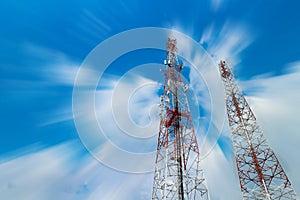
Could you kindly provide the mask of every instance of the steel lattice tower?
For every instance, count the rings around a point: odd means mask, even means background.
[[[192,120],[188,104],[186,93],[188,89],[188,85],[183,82],[181,72],[183,65],[178,62],[177,54],[176,39],[170,39],[169,37],[167,44],[167,60],[165,60],[166,70],[164,70],[165,80],[163,94],[161,95],[160,114],[160,126],[156,158],[156,162],[152,195],[152,200],[169,200],[173,199],[180,200],[191,200],[189,199],[205,200],[209,199],[207,187],[206,188],[203,172],[199,165],[200,161],[199,150]]]
[[[234,79],[232,72],[225,61],[220,61],[219,68],[222,80],[224,84],[226,96],[226,103],[229,125],[231,129],[234,151],[243,199],[250,200],[294,200],[298,198],[288,178],[273,151],[268,144],[258,123],[246,100]]]

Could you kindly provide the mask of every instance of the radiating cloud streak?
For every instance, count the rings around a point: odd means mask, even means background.
[[[26,92],[31,91],[38,97],[39,96],[48,95],[56,91],[56,87],[73,87],[76,76],[79,69],[80,64],[61,51],[54,50],[30,43],[26,43],[23,48],[25,52],[34,58],[34,60],[39,60],[38,64],[31,66],[25,68],[26,72],[23,73],[29,73],[28,71],[35,76],[32,80],[27,82],[23,81],[24,88],[22,92]],[[64,104],[60,104],[53,108],[49,111],[42,113],[39,117],[39,122],[38,126],[45,126],[54,124],[70,120],[74,119],[73,118],[71,103],[71,96],[62,96],[65,98],[61,99],[68,102]],[[90,71],[86,72],[87,76],[92,77],[94,73]]]
[[[32,72],[36,72],[34,74],[38,75],[42,80],[44,84],[52,85],[65,86],[73,86],[76,75],[80,65],[79,63],[75,61],[63,52],[43,47],[33,44],[28,43],[24,46],[24,50],[29,54],[34,56],[36,60],[40,60],[40,64],[30,68]]]
[[[23,199],[38,200],[42,199],[49,200],[54,198],[58,199],[72,199],[72,196],[75,196],[76,191],[69,191],[72,190],[77,190],[80,184],[81,180],[76,180],[77,183],[70,181],[75,179],[72,176],[72,171],[74,168],[72,158],[76,153],[76,149],[72,148],[73,143],[67,143],[46,149],[38,150],[35,150],[31,153],[25,155],[8,161],[1,164],[0,167],[1,171],[0,178],[1,197],[4,199],[12,199],[19,200]],[[28,150],[30,151],[32,147]]]
[[[222,27],[217,27],[213,24],[209,25],[203,32],[200,42],[206,49],[216,60],[223,59],[228,59],[232,64],[236,64],[240,62],[240,53],[252,43],[254,36],[249,31],[245,25],[241,24],[235,24],[231,21],[227,20]]]
[[[152,180],[148,174],[138,175],[126,174],[107,168],[100,164],[89,155],[84,153],[79,141],[66,142],[49,148],[41,148],[38,150],[34,147],[28,147],[29,153],[22,156],[4,161],[6,157],[1,157],[0,169],[2,172],[0,175],[0,186],[1,198],[5,199],[24,200],[53,200],[53,198],[60,200],[82,200],[86,199],[91,200],[98,199],[102,200],[111,199],[149,199],[151,190],[150,185],[147,180]],[[136,192],[137,189],[142,192]]]
[[[218,11],[220,8],[223,2],[223,0],[211,0],[211,6],[213,11]]]

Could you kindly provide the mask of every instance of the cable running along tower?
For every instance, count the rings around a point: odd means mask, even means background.
[[[161,95],[160,112],[160,126],[156,158],[156,162],[152,195],[152,200],[205,200],[209,200],[207,186],[206,188],[203,172],[199,165],[200,161],[199,150],[187,99],[186,93],[188,89],[188,85],[183,82],[181,72],[183,65],[178,62],[177,54],[176,39],[170,39],[169,37],[167,44],[167,60],[163,61],[166,66],[164,73],[165,78],[163,94]]]
[[[221,77],[225,87],[226,103],[229,125],[231,129],[234,150],[240,184],[242,195],[244,200],[297,200],[296,194],[288,178],[273,151],[268,144],[263,134],[262,130],[258,124],[255,117],[242,93],[239,89],[237,84],[230,69],[225,61],[220,61],[219,66]]]

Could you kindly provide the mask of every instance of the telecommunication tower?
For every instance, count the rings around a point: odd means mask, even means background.
[[[226,97],[226,103],[229,125],[231,130],[234,150],[240,184],[243,199],[248,200],[294,200],[298,199],[292,185],[273,151],[268,144],[259,125],[253,113],[246,100],[234,79],[233,75],[228,65],[225,61],[220,61],[219,67],[221,78],[224,84]]]
[[[170,39],[169,37],[167,44],[167,58],[164,62],[166,69],[164,73],[165,78],[163,94],[161,95],[160,112],[160,130],[159,130],[154,179],[152,195],[152,200],[191,200],[189,199],[205,200],[209,200],[208,191],[205,182],[203,171],[200,167],[200,153],[189,108],[186,94],[189,86],[183,82],[181,71],[184,65],[178,62],[176,42],[176,39]]]

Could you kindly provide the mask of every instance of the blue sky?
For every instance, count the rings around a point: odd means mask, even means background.
[[[1,93],[0,104],[1,113],[0,168],[0,197],[7,199],[101,199],[127,197],[124,199],[148,199],[151,192],[152,174],[130,174],[119,172],[101,164],[90,155],[80,141],[73,118],[72,103],[72,95],[76,74],[81,64],[98,44],[116,34],[131,29],[145,27],[159,27],[177,30],[197,41],[211,57],[215,61],[220,58],[227,59],[232,66],[236,76],[265,132],[267,138],[286,170],[296,190],[300,192],[300,176],[298,170],[300,165],[298,144],[300,140],[298,129],[300,109],[297,100],[300,96],[300,42],[299,38],[300,32],[300,2],[296,0],[254,1],[221,0],[181,1],[123,1],[119,0],[87,1],[32,1],[23,2],[13,1],[4,1],[0,3],[0,45],[0,89]],[[109,105],[113,89],[117,87],[129,89],[145,83],[151,83],[147,91],[136,92],[135,99],[129,102],[131,120],[141,126],[148,125],[150,118],[154,124],[158,122],[157,108],[152,106],[160,102],[157,94],[161,80],[155,80],[160,74],[158,66],[157,72],[139,71],[135,66],[147,63],[161,63],[165,55],[163,51],[146,49],[129,53],[118,59],[108,68],[97,90],[97,119],[106,123],[103,129],[108,130],[108,137],[116,144],[129,151],[143,152],[155,149],[156,138],[153,136],[147,143],[127,136],[109,126],[113,118],[105,108]],[[208,143],[218,142],[203,164],[207,172],[207,178],[212,200],[225,198],[233,195],[232,199],[240,199],[237,177],[234,167],[228,129],[225,125],[220,138],[217,130],[210,132]],[[200,109],[203,124],[199,132],[207,129],[207,120],[210,116],[210,102],[207,86],[188,71],[192,90],[201,104]],[[116,110],[127,102],[116,101]],[[42,186],[41,192],[34,191],[37,184]],[[231,184],[221,189],[225,180]],[[119,99],[125,98],[125,92],[118,95]],[[129,126],[123,128],[130,132],[134,129]],[[113,157],[114,153],[107,153],[108,157]],[[120,120],[128,116],[119,115]],[[225,174],[219,166],[224,166]],[[124,76],[123,82],[117,82]]]

